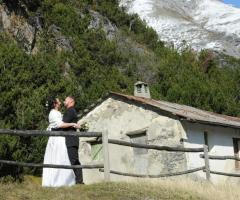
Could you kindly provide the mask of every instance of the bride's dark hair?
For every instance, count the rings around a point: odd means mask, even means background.
[[[55,96],[51,96],[50,98],[49,96],[46,104],[48,111],[52,111],[50,110],[55,108],[56,101],[57,103],[57,98]]]

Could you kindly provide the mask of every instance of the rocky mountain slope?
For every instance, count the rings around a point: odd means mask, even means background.
[[[187,43],[197,50],[206,49],[212,49],[231,56],[240,57],[240,9],[226,4],[219,0],[141,0],[121,0],[119,5],[126,7],[129,13],[136,13],[152,27],[157,31],[161,39],[162,40],[168,43],[172,43],[178,48]]]

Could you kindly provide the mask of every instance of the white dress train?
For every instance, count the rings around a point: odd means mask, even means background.
[[[65,137],[57,136],[50,136],[47,145],[44,157],[44,164],[68,165],[71,165],[70,162],[65,141]],[[42,182],[42,186],[47,187],[52,187],[71,186],[75,184],[75,175],[73,170],[71,169],[49,168],[43,168]],[[54,109],[52,109],[49,114],[49,125],[47,130],[51,130],[53,128],[57,128],[61,125],[62,121],[62,116],[60,112]]]

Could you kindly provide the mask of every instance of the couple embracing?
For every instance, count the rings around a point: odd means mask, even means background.
[[[78,137],[74,136],[67,136],[65,137],[61,136],[51,136],[48,141],[44,157],[44,164],[67,165],[80,165],[78,155],[79,141]],[[66,107],[66,111],[63,116],[59,110],[61,106],[61,102],[58,98],[54,97],[49,98],[47,105],[49,112],[48,118],[49,122],[48,131],[56,131],[60,130],[65,131],[76,131],[77,128],[80,128],[77,122],[77,113],[74,107],[75,101],[73,97],[67,96],[64,102],[64,106]],[[82,168],[74,169],[47,168],[43,168],[42,186],[47,187],[51,187],[70,186],[76,184],[83,184]]]

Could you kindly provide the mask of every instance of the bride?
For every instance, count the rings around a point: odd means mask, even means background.
[[[44,164],[67,165],[71,165],[69,159],[65,142],[65,137],[61,136],[50,136],[47,145],[45,152],[44,159]],[[47,187],[51,187],[70,186],[75,184],[75,175],[73,170],[71,169],[49,168],[43,168],[42,182],[42,186]],[[57,98],[49,98],[48,101],[48,107],[50,112],[48,117],[49,121],[49,125],[47,129],[49,132],[53,129],[73,127],[75,128],[79,128],[77,124],[75,123],[66,123],[62,121],[62,115],[59,110],[61,103],[59,99]]]

